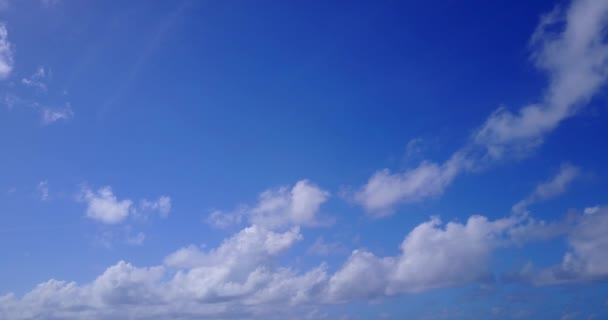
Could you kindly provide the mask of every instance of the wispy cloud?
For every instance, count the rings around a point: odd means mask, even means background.
[[[48,181],[41,181],[37,186],[37,190],[40,196],[41,201],[45,201],[49,200],[49,190]]]
[[[0,21],[0,81],[8,78],[12,71],[14,66],[14,56],[13,47],[8,38],[8,31],[6,25]],[[0,6],[2,5],[0,2]]]
[[[69,104],[62,108],[58,108],[42,107],[40,108],[42,122],[44,125],[48,125],[58,121],[66,121],[72,118],[74,114]]]
[[[44,80],[47,76],[47,72],[44,67],[39,67],[31,76],[22,78],[21,83],[29,87],[32,87],[44,92],[48,91],[47,90],[47,86]]]
[[[528,206],[534,203],[556,197],[566,191],[567,187],[580,175],[580,170],[578,167],[568,164],[563,164],[557,174],[549,180],[539,184],[531,194],[513,206],[512,210],[517,213],[521,213],[525,212]]]
[[[401,203],[417,202],[440,195],[458,175],[465,171],[476,170],[509,158],[527,156],[535,148],[541,145],[546,135],[553,130],[564,120],[575,115],[605,84],[608,77],[608,2],[600,1],[581,0],[572,2],[567,11],[557,9],[544,16],[530,39],[531,56],[535,66],[546,73],[549,83],[541,101],[522,107],[516,113],[500,107],[489,116],[481,127],[476,130],[467,144],[460,149],[444,164],[424,161],[418,167],[392,174],[388,169],[378,170],[352,197],[371,214],[375,216],[383,216],[392,213],[395,206]]]

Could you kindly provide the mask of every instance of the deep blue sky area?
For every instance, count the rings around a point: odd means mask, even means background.
[[[608,182],[607,153],[608,4],[596,0],[540,1],[140,1],[0,0],[0,318],[9,320],[126,319],[134,320],[179,319],[600,319],[608,318]]]

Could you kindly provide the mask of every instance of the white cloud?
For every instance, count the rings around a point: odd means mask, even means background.
[[[111,267],[89,284],[79,285],[75,283],[52,280],[41,284],[19,299],[11,294],[0,297],[0,317],[15,320],[30,319],[39,320],[52,318],[57,320],[83,318],[95,320],[124,319],[206,319],[229,318],[264,319],[305,319],[304,314],[314,314],[314,307],[307,307],[313,300],[318,302],[327,281],[326,269],[323,265],[302,274],[288,268],[275,267],[273,260],[302,238],[297,227],[279,234],[257,226],[250,226],[226,240],[217,248],[204,252],[194,247],[181,249],[167,258],[169,267],[161,266],[138,268],[122,261]]]
[[[163,195],[156,200],[149,200],[145,199],[141,200],[140,205],[140,209],[144,211],[158,211],[161,217],[166,218],[170,214],[172,206],[171,201],[171,197]]]
[[[422,162],[418,167],[399,173],[392,173],[387,169],[376,172],[368,181],[354,196],[354,200],[361,205],[371,214],[375,216],[384,216],[392,213],[392,208],[399,203],[409,203],[416,202],[440,195],[448,184],[449,185],[458,173],[466,167],[466,160],[458,153],[442,165],[429,162]]]
[[[393,212],[393,208],[398,204],[416,202],[439,196],[457,175],[467,170],[478,169],[504,159],[526,156],[530,150],[540,145],[547,134],[556,128],[563,120],[576,114],[605,84],[608,77],[608,1],[574,0],[566,12],[556,11],[544,16],[531,38],[532,59],[536,66],[548,74],[549,84],[541,101],[523,107],[514,114],[504,108],[497,109],[473,135],[468,143],[456,152],[449,160],[442,164],[424,161],[418,167],[397,173],[391,173],[387,169],[376,172],[355,195],[355,200],[374,216],[384,216]]]
[[[8,78],[12,71],[14,66],[14,54],[12,45],[8,39],[8,31],[5,24],[0,22],[0,80]]]
[[[302,238],[298,228],[296,227],[282,233],[273,232],[257,225],[253,225],[242,230],[230,238],[226,239],[217,249],[205,253],[195,246],[189,246],[181,249],[170,255],[165,259],[165,263],[170,266],[186,268],[220,265],[231,268],[248,270],[257,265],[285,251]]]
[[[38,191],[40,195],[40,199],[43,201],[45,201],[49,199],[49,191],[48,182],[46,181],[41,181],[37,186],[37,191]]]
[[[247,219],[253,224],[262,226],[273,229],[294,226],[317,226],[331,223],[330,220],[320,218],[319,215],[321,206],[330,196],[329,192],[322,189],[308,180],[300,180],[292,187],[285,186],[274,189],[267,190],[261,193],[256,206],[242,206],[232,212],[213,211],[207,218],[207,222],[216,227],[225,228],[232,224],[238,224]]]
[[[47,90],[47,86],[42,80],[46,78],[47,74],[47,72],[44,67],[39,67],[34,74],[33,73],[30,77],[26,77],[21,79],[21,83],[25,85],[25,86],[32,87],[41,91],[46,92]]]
[[[247,210],[246,206],[231,212],[224,212],[219,210],[215,210],[211,212],[208,216],[205,221],[210,225],[216,228],[225,229],[231,226],[235,226],[242,225],[247,219]]]
[[[497,248],[512,244],[509,231],[529,222],[519,214],[493,221],[481,216],[471,216],[465,223],[451,222],[443,225],[437,217],[420,224],[407,235],[401,244],[401,254],[382,258],[366,250],[355,250],[341,267],[332,275],[328,275],[326,265],[321,265],[304,272],[278,266],[280,257],[303,238],[297,226],[280,233],[258,225],[247,227],[222,242],[218,247],[207,250],[197,246],[184,247],[167,256],[164,265],[140,269],[122,261],[109,268],[91,283],[80,285],[75,283],[52,280],[41,284],[20,298],[11,294],[0,297],[0,317],[15,320],[69,319],[82,318],[95,320],[124,319],[154,320],[159,319],[207,319],[228,318],[251,319],[299,319],[302,314],[309,314],[315,320],[315,306],[328,303],[349,302],[363,298],[371,299],[400,294],[487,281],[489,276],[488,259]],[[602,255],[606,248],[604,240],[589,245],[588,239],[604,238],[607,220],[599,223],[595,220],[582,223],[571,236],[572,254],[577,260],[576,269],[591,275],[604,274],[604,268],[596,269],[607,261]],[[603,212],[601,208],[587,210],[587,219]],[[575,260],[565,258],[564,266]]]
[[[515,217],[511,217],[490,221],[482,216],[471,216],[465,224],[450,222],[443,228],[440,220],[435,218],[419,225],[410,232],[402,243],[400,255],[380,258],[368,251],[355,250],[343,267],[331,277],[329,284],[329,296],[331,300],[342,301],[358,298],[365,298],[409,292],[418,292],[434,288],[454,286],[467,283],[484,281],[488,275],[488,259],[495,248],[508,244],[508,230],[522,222]]]
[[[107,224],[116,224],[122,222],[128,216],[133,203],[130,199],[118,200],[116,196],[113,193],[111,187],[106,186],[94,191],[87,188],[83,188],[80,200],[87,203],[86,216],[92,219]]]
[[[532,57],[537,67],[549,75],[549,86],[542,101],[524,107],[515,114],[505,109],[500,109],[493,113],[475,135],[475,142],[487,147],[491,157],[496,158],[504,157],[506,153],[521,152],[542,143],[545,135],[557,127],[561,121],[576,114],[583,104],[588,102],[605,83],[608,76],[608,45],[606,41],[606,25],[608,21],[608,3],[604,1],[580,0],[572,2],[567,12],[556,10],[544,16],[531,39]]]
[[[146,237],[145,238],[145,234],[141,232],[140,232],[133,236],[128,236],[126,240],[127,244],[135,246],[139,246],[143,245],[144,242]]]
[[[560,167],[560,171],[553,177],[549,180],[538,185],[530,195],[513,206],[512,211],[518,213],[522,213],[526,211],[528,206],[539,201],[550,199],[555,197],[565,192],[568,187],[580,174],[580,170],[578,167],[568,164],[564,164]]]
[[[44,125],[48,125],[58,121],[62,120],[66,121],[72,118],[74,114],[69,104],[62,108],[58,108],[42,107],[40,111],[41,115],[42,122]]]
[[[336,254],[340,254],[349,253],[345,246],[337,242],[326,242],[323,237],[318,237],[312,245],[308,248],[307,253],[320,256],[327,256]]]
[[[531,264],[527,264],[523,269],[516,273],[508,275],[508,278],[532,283],[536,285],[548,285],[570,283],[580,283],[608,279],[608,245],[608,207],[593,207],[585,209],[584,213],[569,222],[569,226],[567,239],[570,249],[564,256],[561,263],[550,268],[538,270]]]

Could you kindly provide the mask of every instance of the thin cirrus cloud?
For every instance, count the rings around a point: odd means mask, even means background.
[[[579,0],[572,3],[566,12],[558,9],[544,16],[530,40],[531,56],[535,66],[546,73],[549,83],[540,101],[523,107],[514,113],[502,107],[490,115],[481,127],[476,130],[468,143],[443,164],[424,161],[417,167],[403,172],[392,173],[387,169],[376,172],[353,196],[354,200],[373,216],[386,216],[393,212],[395,206],[401,203],[412,203],[439,196],[458,174],[471,169],[485,166],[509,157],[523,157],[542,143],[546,135],[557,127],[564,120],[575,115],[605,84],[608,77],[608,44],[606,38],[608,19],[608,1]]]

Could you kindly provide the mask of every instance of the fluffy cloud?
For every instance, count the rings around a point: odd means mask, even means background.
[[[302,237],[297,226],[283,233],[277,233],[256,225],[253,225],[242,230],[233,236],[227,239],[216,249],[206,253],[202,251],[197,247],[191,246],[183,248],[170,255],[165,259],[165,263],[170,266],[186,268],[200,267],[218,265],[222,265],[229,268],[241,268],[248,269],[250,265],[257,265],[264,261],[276,256],[289,248]]]
[[[507,243],[507,231],[520,222],[517,218],[511,217],[490,221],[482,216],[471,216],[465,224],[451,222],[443,227],[440,220],[436,218],[421,224],[412,230],[401,244],[401,255],[379,258],[370,252],[358,250],[354,252],[341,269],[331,277],[328,290],[330,299],[339,301],[357,298],[365,298],[409,292],[417,292],[442,287],[446,287],[485,280],[488,275],[487,262],[494,249]]]
[[[162,218],[166,218],[170,214],[172,206],[171,198],[165,195],[161,196],[156,200],[141,199],[138,207],[134,205],[134,201],[128,199],[119,200],[114,194],[110,186],[104,186],[95,191],[87,187],[82,188],[78,200],[87,204],[86,215],[92,219],[107,224],[117,224],[124,221],[130,215],[136,218],[144,219],[148,218],[151,214],[157,212]]]
[[[328,191],[323,190],[308,180],[300,180],[292,187],[281,187],[264,191],[259,196],[258,203],[254,206],[243,206],[232,212],[213,211],[207,219],[207,222],[216,227],[224,228],[232,224],[238,224],[248,219],[253,224],[273,229],[294,226],[316,226],[330,223],[330,220],[324,220],[319,218],[320,208],[323,203],[326,202],[330,195]]]
[[[279,232],[257,225],[247,227],[223,241],[218,247],[206,250],[196,246],[185,247],[167,256],[163,266],[140,268],[121,262],[109,268],[91,283],[80,285],[75,283],[51,280],[41,284],[20,298],[10,294],[0,297],[0,317],[17,320],[67,319],[84,318],[95,320],[119,319],[216,319],[220,318],[265,319],[297,318],[305,313],[317,317],[315,306],[330,303],[351,302],[358,299],[371,299],[406,293],[413,293],[438,288],[486,282],[492,276],[487,267],[490,258],[495,249],[513,244],[512,231],[524,227],[531,231],[542,224],[519,215],[493,220],[475,214],[464,223],[450,222],[443,224],[437,217],[422,223],[410,231],[401,244],[401,252],[394,256],[381,257],[367,250],[355,250],[341,267],[333,274],[328,274],[328,268],[323,264],[304,272],[278,266],[279,258],[303,238],[298,227]],[[608,226],[608,210],[599,207],[587,209],[569,232],[569,242],[571,247],[557,273],[555,268],[536,275],[536,283],[570,282],[603,279],[608,275],[608,261],[603,253],[608,249],[608,238],[604,232]]]
[[[122,261],[110,267],[92,283],[81,285],[71,282],[51,280],[41,284],[19,299],[11,294],[0,297],[0,317],[14,320],[29,319],[65,319],[84,318],[96,320],[117,319],[199,319],[240,318],[279,319],[291,310],[291,318],[299,318],[297,310],[314,301],[319,302],[327,281],[326,267],[322,265],[301,274],[289,268],[274,267],[274,259],[302,238],[297,227],[279,234],[257,226],[249,226],[226,240],[215,249],[204,252],[194,247],[181,249],[167,257],[165,266],[155,266],[147,268],[139,268]]]
[[[557,196],[565,192],[570,183],[576,179],[580,175],[580,170],[578,167],[568,164],[564,164],[560,167],[560,171],[553,177],[549,180],[538,185],[534,191],[530,195],[513,206],[512,210],[515,212],[520,213],[524,212],[528,206],[536,202],[549,199]]]
[[[384,216],[392,213],[392,207],[398,203],[406,203],[417,202],[431,197],[440,195],[446,187],[465,166],[465,159],[459,154],[455,154],[454,157],[442,165],[429,162],[423,162],[418,167],[399,173],[392,173],[387,169],[381,170],[375,173],[369,180],[354,196],[355,201],[360,204],[371,214],[378,216]]]
[[[118,200],[116,196],[113,193],[111,187],[106,186],[95,191],[85,188],[82,191],[80,200],[86,202],[87,206],[86,213],[87,217],[100,222],[108,224],[114,224],[122,222],[128,216],[133,203],[130,199]]]
[[[540,145],[547,134],[553,130],[565,119],[573,116],[604,86],[608,77],[608,3],[604,1],[579,0],[572,3],[566,12],[556,10],[544,16],[531,38],[532,57],[534,64],[548,75],[549,84],[541,101],[522,107],[517,113],[501,108],[492,113],[481,127],[475,131],[469,142],[444,163],[440,164],[423,161],[418,167],[398,173],[390,173],[387,169],[376,172],[355,196],[355,200],[373,215],[382,216],[392,213],[392,208],[398,204],[420,201],[440,195],[458,174],[468,169],[481,168],[506,158],[526,156],[531,149]]]
[[[13,49],[11,44],[8,39],[8,31],[4,23],[0,23],[0,79],[6,79],[11,73],[13,69],[14,64]]]

